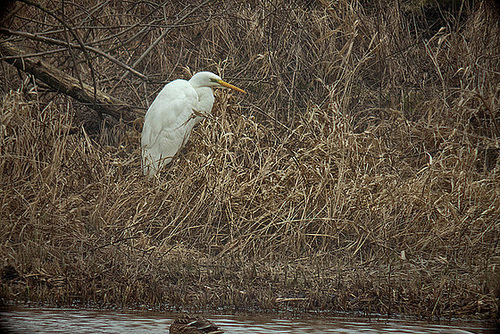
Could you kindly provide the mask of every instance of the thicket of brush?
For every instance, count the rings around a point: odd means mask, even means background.
[[[483,3],[450,1],[446,7],[423,1],[366,2],[360,1],[258,1],[176,2],[155,8],[151,3],[109,2],[84,8],[64,2],[77,32],[89,42],[131,65],[166,28],[165,18],[169,23],[196,9],[169,33],[137,68],[158,83],[143,83],[131,76],[120,80],[121,70],[99,58],[91,58],[97,86],[130,103],[147,107],[165,80],[188,76],[188,71],[211,70],[251,93],[245,96],[218,90],[213,114],[194,131],[187,146],[159,178],[149,181],[140,174],[140,117],[135,127],[101,120],[87,108],[46,88],[31,77],[16,78],[16,71],[2,63],[2,112],[0,120],[0,251],[3,269],[1,289],[6,300],[59,304],[132,305],[269,310],[286,309],[378,312],[428,316],[494,316],[498,311],[500,251],[500,170],[498,165],[500,128],[500,31],[494,12]],[[93,81],[85,54],[61,49],[58,54],[44,58],[89,82]],[[39,10],[31,7],[20,10],[9,22],[11,29],[41,33],[38,20],[27,20]],[[45,49],[43,43],[12,39],[39,51]],[[58,3],[47,1],[43,5],[55,13]],[[122,31],[118,38],[105,38]],[[44,27],[53,20],[47,15]]]

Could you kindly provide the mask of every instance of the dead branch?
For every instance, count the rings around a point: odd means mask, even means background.
[[[145,113],[140,108],[127,105],[122,101],[111,96],[99,90],[94,91],[93,87],[84,83],[80,85],[79,81],[75,78],[71,76],[35,57],[23,58],[23,55],[28,54],[24,50],[7,41],[0,41],[0,52],[5,55],[10,57],[4,59],[5,61],[12,64],[21,70],[30,73],[36,78],[44,82],[58,91],[70,96],[94,109],[98,112],[110,115],[118,119],[122,119],[127,122],[131,122],[142,116]]]
[[[173,27],[177,26],[179,24],[187,18],[197,10],[202,7],[207,3],[208,3],[208,0],[207,0],[202,3],[194,8],[175,22],[172,27],[170,27],[166,28],[163,32],[147,49],[133,64],[132,66],[134,67],[141,63],[146,56],[154,49],[159,42],[165,38],[172,28]],[[116,84],[113,89],[114,90],[119,84],[122,81],[128,76],[128,72],[127,72],[123,74],[123,75],[120,79]]]
[[[91,46],[86,45],[82,45],[71,43],[64,41],[31,33],[18,31],[14,31],[6,28],[0,28],[0,33],[7,35],[13,35],[23,37],[29,39],[43,42],[56,45],[69,46],[73,48],[84,49],[91,51],[106,58],[115,64],[125,69],[129,72],[132,73],[142,79],[147,81],[148,79],[145,75],[139,72],[127,65],[110,55],[98,49]]]

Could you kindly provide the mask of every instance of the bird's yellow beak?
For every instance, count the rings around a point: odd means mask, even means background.
[[[224,80],[217,80],[217,81],[221,86],[229,88],[239,92],[247,94],[246,93],[246,91],[228,83],[223,81]]]

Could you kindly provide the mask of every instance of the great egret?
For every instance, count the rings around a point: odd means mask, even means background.
[[[205,114],[210,114],[214,101],[212,87],[226,87],[244,93],[245,91],[224,81],[216,74],[209,72],[199,72],[192,76],[189,81],[178,79],[167,84],[160,92],[146,113],[141,137],[142,159],[142,168],[144,175],[153,176],[172,160],[173,156],[182,148],[189,138],[193,127],[203,119]]]

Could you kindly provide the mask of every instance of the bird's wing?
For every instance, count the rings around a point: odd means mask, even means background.
[[[186,80],[175,80],[165,86],[153,102],[146,114],[142,133],[141,142],[143,157],[143,168],[147,167],[155,169],[154,173],[162,166],[170,161],[180,148],[184,145],[188,138],[195,123],[192,110],[196,110],[198,103],[198,95],[193,87]],[[144,170],[147,175],[148,171]]]

